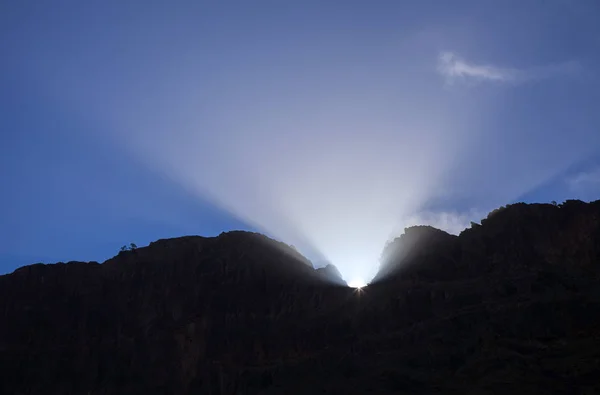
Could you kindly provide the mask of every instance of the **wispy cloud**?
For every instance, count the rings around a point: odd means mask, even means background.
[[[580,68],[579,63],[573,61],[547,65],[525,69],[509,68],[499,67],[487,64],[478,64],[467,61],[453,52],[441,52],[438,58],[438,72],[445,77],[447,83],[453,83],[456,81],[483,81],[505,83],[519,83],[527,81],[545,79],[560,75],[565,75],[577,72]]]
[[[515,69],[500,68],[489,65],[480,65],[467,62],[456,54],[452,52],[444,52],[439,55],[438,66],[438,71],[449,80],[469,78],[480,80],[499,81],[514,81],[519,74],[519,70]]]

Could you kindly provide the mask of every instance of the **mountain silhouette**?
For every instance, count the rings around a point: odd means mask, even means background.
[[[599,393],[600,353],[600,202],[568,201],[560,205],[520,203],[501,208],[457,236],[426,226],[408,228],[383,250],[380,271],[370,285],[360,290],[347,287],[334,266],[318,269],[293,248],[259,234],[237,231],[210,238],[191,236],[157,241],[145,247],[124,251],[103,263],[83,262],[29,265],[0,277],[0,394],[319,394],[430,394],[434,393],[465,394]]]

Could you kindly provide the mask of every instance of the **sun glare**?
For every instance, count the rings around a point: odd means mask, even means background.
[[[359,278],[360,279],[355,279],[349,282],[348,283],[349,287],[354,288],[360,289],[366,286],[366,284],[364,280]]]

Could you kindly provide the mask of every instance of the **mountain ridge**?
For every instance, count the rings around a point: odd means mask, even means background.
[[[101,264],[97,262],[26,266],[0,278],[0,369],[7,379],[0,381],[0,393],[129,394],[164,394],[393,393],[594,393],[600,390],[595,378],[600,371],[600,325],[595,318],[600,311],[600,202],[567,201],[561,205],[517,204],[498,210],[456,237],[430,227],[411,227],[384,250],[381,275],[360,291],[333,282],[296,255],[295,250],[258,234],[239,232],[208,238],[190,236],[153,242],[149,246],[123,252]]]

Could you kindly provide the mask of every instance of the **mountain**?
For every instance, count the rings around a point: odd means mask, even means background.
[[[341,274],[337,268],[331,264],[327,264],[326,266],[317,269],[318,273],[330,282],[335,284],[347,286],[348,285],[343,279]]]
[[[315,393],[372,394],[464,394],[599,393],[600,353],[600,202],[568,201],[561,205],[515,204],[497,210],[456,237],[430,227],[413,227],[388,245],[382,255],[381,271],[371,284],[359,291],[342,285],[335,268],[316,269],[294,249],[257,233],[229,232],[214,238],[188,237],[157,241],[146,247],[122,252],[102,264],[77,262],[26,266],[0,278],[0,394],[311,394]]]

